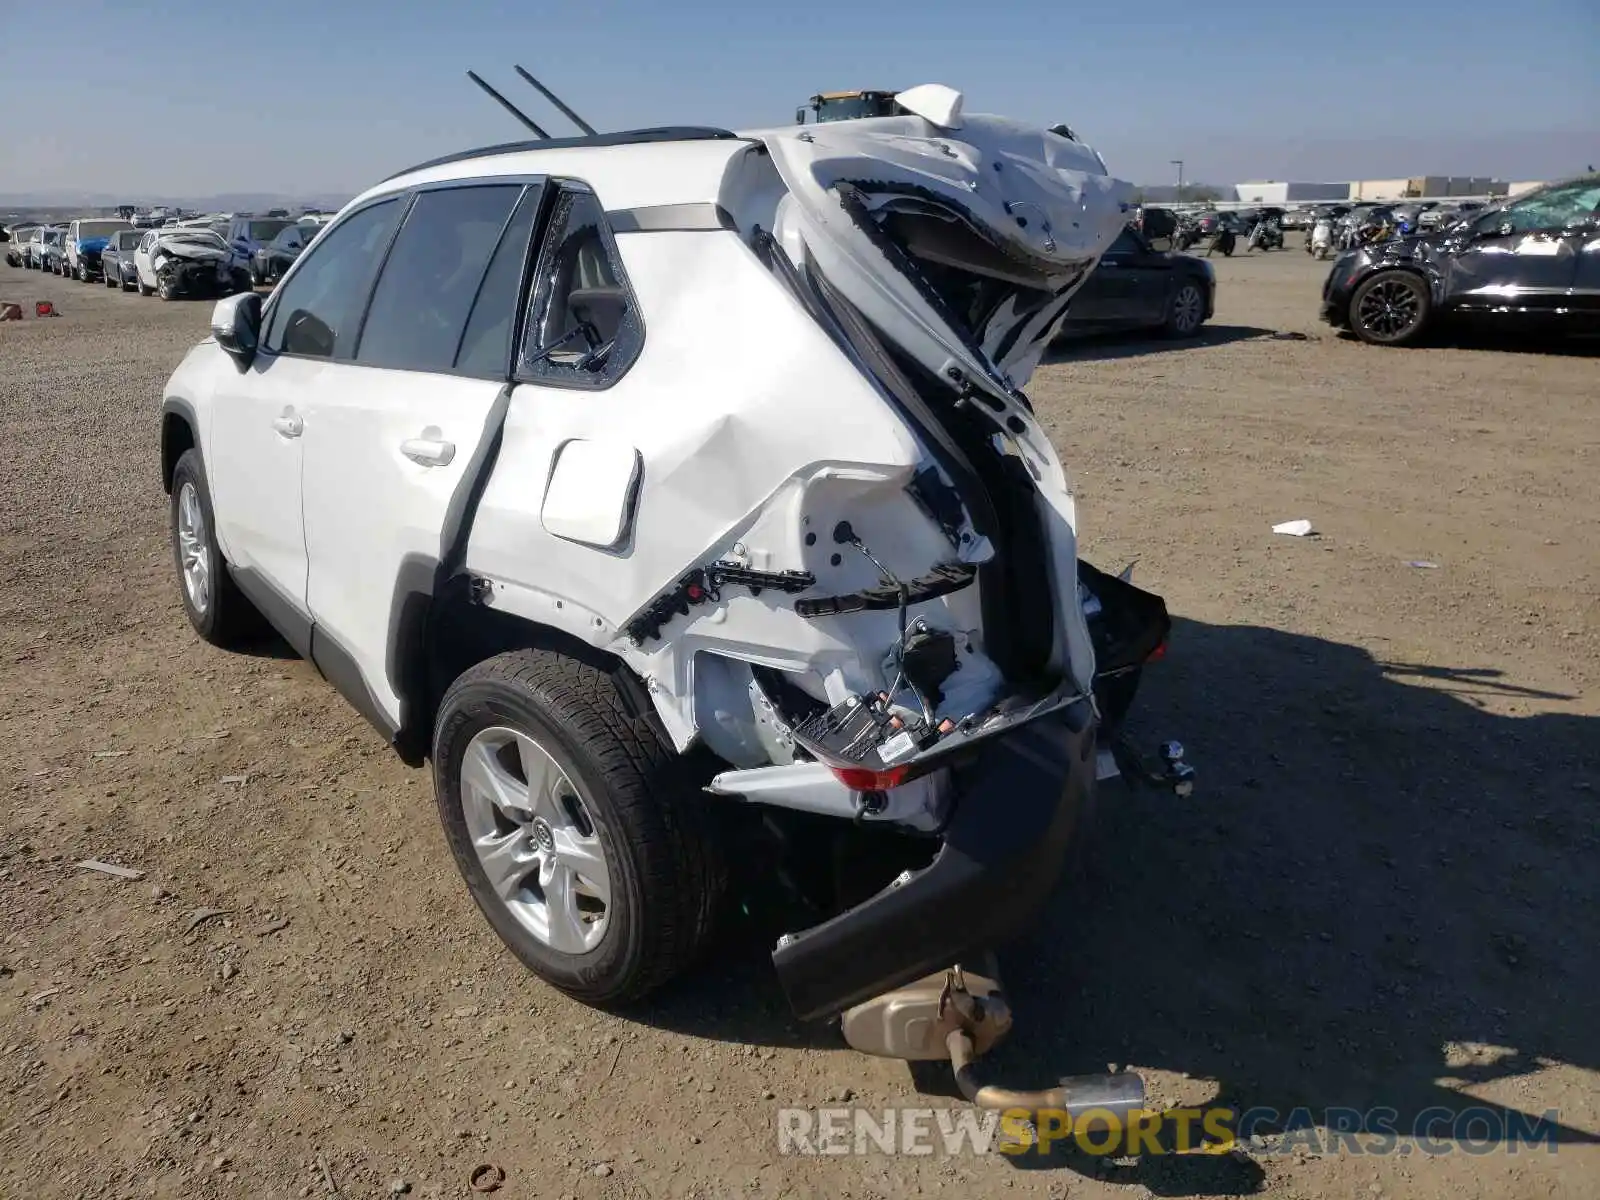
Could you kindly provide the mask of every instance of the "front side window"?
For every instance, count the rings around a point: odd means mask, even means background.
[[[615,381],[631,364],[642,344],[643,328],[598,199],[590,192],[565,187],[558,195],[538,261],[520,360],[520,373],[536,381],[583,387],[604,387]]]
[[[369,288],[402,207],[400,198],[392,198],[360,210],[332,229],[314,250],[303,256],[275,298],[264,344],[268,351],[317,357],[347,357],[352,349]]]
[[[442,371],[452,368],[471,310],[494,250],[523,190],[519,184],[458,187],[420,192],[411,208],[382,269],[360,336],[355,360],[373,366]]]
[[[1136,235],[1125,227],[1108,248],[1106,252],[1127,255],[1137,254],[1142,248]]]

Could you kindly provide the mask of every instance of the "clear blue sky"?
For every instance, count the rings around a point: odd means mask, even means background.
[[[675,122],[745,127],[791,121],[795,106],[815,90],[941,82],[963,89],[972,109],[1071,125],[1103,153],[1114,173],[1137,182],[1169,182],[1181,156],[1188,180],[1329,179],[1444,173],[1544,179],[1600,161],[1600,0],[1437,0],[1320,4],[1312,0],[1160,0],[1071,4],[1041,0],[791,0],[783,4],[723,0],[550,2],[333,0],[321,5],[168,0],[155,17],[127,0],[0,0],[0,195],[72,189],[142,196],[254,191],[349,193],[400,167],[441,152],[520,136],[520,128],[463,76],[472,66],[539,119],[548,111],[510,69],[521,61],[601,129]]]

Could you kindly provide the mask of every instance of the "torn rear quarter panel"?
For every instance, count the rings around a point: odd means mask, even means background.
[[[794,743],[760,719],[761,697],[748,686],[751,667],[780,671],[817,712],[896,683],[901,612],[849,599],[883,594],[886,581],[968,578],[1007,543],[1025,548],[1031,594],[1044,606],[1049,666],[1082,693],[1093,678],[1093,654],[1077,599],[1074,503],[1060,462],[1021,392],[1076,288],[1122,225],[1125,190],[1082,144],[998,118],[967,116],[960,131],[942,132],[912,116],[772,132],[730,162],[720,202],[738,228],[623,232],[615,239],[646,330],[638,359],[615,384],[599,392],[519,385],[512,393],[499,463],[485,490],[467,552],[467,570],[492,582],[487,602],[614,652],[645,680],[664,725],[680,750],[700,737],[736,767],[788,761]],[[586,544],[558,522],[540,521],[562,447],[581,440],[606,457],[641,464],[622,540],[608,547]],[[1005,697],[1006,681],[987,653],[984,587],[965,584],[921,592],[906,614],[960,647],[959,667],[936,719],[983,711]],[[840,293],[896,357],[920,366],[918,425],[820,305],[788,288],[748,245],[755,230],[772,230],[793,271]],[[928,444],[953,429],[983,458],[986,477],[1005,491],[990,520],[1026,522],[1028,538],[993,540],[974,524],[974,506]],[[815,581],[803,590],[733,584],[704,596],[699,572],[715,564]]]

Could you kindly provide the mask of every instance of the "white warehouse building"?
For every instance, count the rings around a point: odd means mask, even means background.
[[[1235,184],[1235,198],[1241,202],[1275,206],[1314,201],[1342,201],[1347,199],[1350,185],[1346,182],[1251,181]]]

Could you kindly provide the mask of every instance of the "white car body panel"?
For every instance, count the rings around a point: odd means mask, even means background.
[[[387,670],[395,587],[406,558],[436,559],[447,507],[485,433],[486,419],[502,385],[484,380],[369,367],[345,362],[317,363],[318,379],[302,395],[306,430],[301,490],[308,575],[306,599],[319,639],[328,635],[357,664],[373,701],[396,724],[401,716],[400,700]],[[407,457],[408,443],[434,443],[439,461],[427,465]],[[286,364],[312,361],[279,355],[273,371]]]
[[[206,397],[203,442],[218,539],[233,566],[256,572],[300,612],[306,610],[307,554],[301,504],[304,439],[293,433],[295,419],[303,421],[306,401],[319,385],[325,364],[310,359],[279,358],[265,371],[256,363],[242,374],[213,342],[204,363],[186,363],[174,378],[174,390],[182,396]],[[191,382],[184,376],[190,367],[206,370],[210,378]]]
[[[600,392],[520,385],[512,393],[497,468],[487,484],[474,524],[465,566],[493,583],[492,604],[613,651],[659,685],[651,693],[681,749],[693,739],[693,662],[703,650],[839,680],[839,688],[866,684],[859,647],[839,628],[843,619],[804,620],[773,597],[735,593],[674,625],[670,637],[635,648],[621,627],[697,562],[738,556],[764,570],[816,568],[820,588],[847,591],[876,582],[876,572],[856,555],[830,566],[831,543],[804,546],[805,532],[832,528],[857,497],[883,497],[854,518],[869,544],[879,545],[890,566],[914,575],[939,551],[940,536],[905,499],[903,486],[923,454],[872,386],[808,316],[777,287],[733,232],[620,234],[617,245],[648,326],[641,356],[615,385]],[[610,553],[570,542],[547,531],[540,516],[554,455],[572,439],[613,437],[624,431],[644,463],[629,546]],[[894,614],[873,613],[849,618],[881,638]],[[705,331],[714,325],[720,333],[715,371],[706,370]]]

